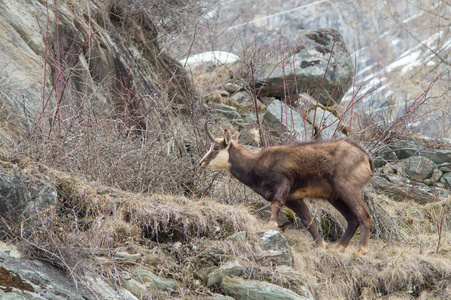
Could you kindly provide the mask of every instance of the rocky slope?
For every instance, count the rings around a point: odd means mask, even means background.
[[[104,4],[102,1],[60,2],[13,0],[15,1],[0,1],[0,13],[2,42],[0,52],[1,87],[0,91],[2,124],[2,132],[3,140],[18,139],[17,134],[27,134],[39,127],[48,126],[48,122],[59,122],[75,111],[79,118],[87,118],[87,113],[83,108],[87,100],[91,102],[97,118],[104,115],[123,119],[127,122],[134,122],[136,126],[145,127],[139,115],[149,110],[152,101],[158,101],[164,95],[176,103],[192,105],[192,88],[185,72],[178,63],[161,51],[157,40],[158,34],[155,27],[147,16],[137,14],[113,2]]]
[[[363,113],[351,113],[353,106],[317,102],[314,96],[324,92],[321,68],[331,68],[332,88],[323,93],[340,103],[353,75],[352,65],[345,45],[334,51],[329,50],[337,42],[353,47],[348,34],[325,29],[304,32],[311,47],[305,52],[299,50],[271,61],[264,51],[227,65],[214,60],[189,69],[193,85],[183,68],[161,50],[152,16],[139,2],[68,1],[0,1],[0,99],[0,298],[11,299],[399,299],[445,299],[451,297],[450,199],[451,153],[447,143],[406,134],[403,117],[380,124]],[[269,206],[251,191],[224,173],[201,173],[197,165],[208,146],[202,128],[205,118],[214,118],[218,135],[220,127],[242,131],[241,142],[249,147],[316,138],[323,139],[349,136],[362,142],[373,153],[378,170],[372,184],[365,192],[365,201],[374,219],[368,256],[355,256],[359,231],[346,253],[336,252],[333,247],[345,227],[345,220],[325,202],[309,199],[316,226],[331,246],[327,251],[317,249],[299,219],[289,210],[282,211],[278,231],[268,227]],[[304,93],[273,83],[284,82],[292,63],[306,67],[298,75],[304,79],[309,71],[313,93]],[[251,63],[268,63],[267,68],[278,71],[263,76],[264,82],[271,77],[274,89],[258,95],[250,77]],[[308,17],[324,19],[325,15],[315,12]],[[332,94],[337,87],[339,98]]]
[[[284,299],[377,298],[389,295],[443,299],[450,296],[449,281],[451,266],[449,239],[450,214],[444,215],[451,199],[438,200],[426,192],[423,197],[428,203],[420,205],[410,202],[395,202],[382,194],[368,192],[367,202],[375,219],[374,232],[370,244],[370,254],[364,257],[351,255],[357,246],[353,241],[347,254],[315,249],[308,232],[293,219],[286,224],[284,232],[265,229],[265,217],[258,219],[250,213],[252,206],[246,205],[233,206],[220,204],[215,200],[156,195],[133,194],[70,176],[26,159],[12,159],[2,155],[0,171],[3,177],[13,176],[20,185],[13,187],[6,185],[10,195],[1,197],[11,200],[9,209],[14,207],[13,197],[35,190],[44,183],[48,188],[41,201],[53,205],[40,207],[39,202],[27,202],[25,210],[32,213],[7,224],[18,224],[7,229],[9,237],[20,229],[20,234],[13,239],[17,246],[1,244],[0,279],[0,295],[14,299],[163,299],[172,298],[195,299],[226,299],[226,295],[235,299]],[[342,217],[331,214],[331,208],[316,201],[310,204],[323,231],[327,225],[343,231]],[[408,184],[393,182],[383,187],[404,186]],[[438,232],[436,225],[441,222],[444,231]],[[0,189],[5,191],[5,181]],[[2,217],[9,211],[2,210]]]

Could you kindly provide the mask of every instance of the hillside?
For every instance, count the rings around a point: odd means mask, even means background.
[[[451,35],[446,25],[448,3],[403,3],[328,1],[175,1],[96,1],[0,0],[0,227],[0,299],[446,299],[451,298],[451,173],[449,49]],[[269,203],[224,171],[205,172],[198,164],[210,147],[204,127],[206,119],[214,120],[211,130],[214,137],[223,137],[224,129],[241,132],[239,142],[252,151],[271,146],[313,140],[349,138],[370,151],[377,171],[364,191],[364,202],[373,219],[368,255],[355,254],[361,230],[357,231],[344,254],[334,247],[346,228],[346,219],[323,199],[306,199],[316,227],[329,246],[327,250],[315,248],[313,239],[299,218],[287,207],[281,210],[277,229],[268,224],[271,211]]]
[[[261,284],[255,289],[265,290],[263,283],[271,283],[295,292],[296,298],[285,296],[280,299],[374,299],[389,296],[393,299],[403,298],[444,299],[450,296],[449,281],[451,269],[449,215],[443,215],[451,199],[420,205],[409,202],[397,202],[369,191],[368,205],[374,206],[375,230],[370,242],[370,255],[356,256],[352,254],[358,245],[354,240],[346,253],[316,249],[307,231],[291,224],[282,231],[283,237],[268,248],[262,237],[271,232],[266,226],[266,221],[255,217],[249,204],[235,205],[220,204],[216,199],[201,199],[155,194],[137,194],[86,181],[49,168],[25,158],[21,160],[1,156],[2,179],[12,173],[24,184],[27,191],[37,190],[45,182],[53,192],[32,196],[31,200],[48,202],[48,208],[16,225],[28,229],[13,239],[21,251],[20,257],[34,257],[46,262],[48,266],[19,265],[12,253],[13,247],[2,244],[2,285],[11,288],[0,291],[5,297],[11,293],[21,295],[28,289],[27,297],[33,299],[39,295],[53,299],[60,297],[114,299],[136,299],[129,294],[146,299],[222,299],[218,293],[231,293],[237,299],[243,299],[242,293],[247,283],[221,283],[220,278],[229,274]],[[310,204],[314,209],[314,213],[325,226],[342,226],[343,220],[326,205],[316,201]],[[44,283],[54,277],[50,265],[66,271],[67,282]],[[18,280],[10,281],[6,272],[11,272],[31,289],[17,284]],[[225,269],[214,282],[212,273],[219,267]],[[444,230],[438,233],[437,226],[441,221]],[[287,293],[287,290],[278,291],[272,287],[274,293]],[[52,290],[66,291],[58,296]],[[235,263],[235,268],[227,269],[230,263]],[[31,275],[36,272],[41,275],[37,279]],[[285,258],[288,251],[293,260]]]

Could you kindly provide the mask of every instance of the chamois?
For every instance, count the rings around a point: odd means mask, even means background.
[[[252,152],[237,142],[240,133],[236,132],[232,135],[226,130],[223,138],[214,138],[210,132],[208,126],[212,121],[208,120],[205,124],[206,134],[212,143],[209,151],[200,162],[201,167],[206,170],[219,170],[224,169],[241,182],[248,186],[265,199],[271,202],[271,213],[270,222],[272,226],[277,226],[278,216],[280,210],[284,205],[296,213],[310,233],[318,247],[327,248],[327,246],[315,227],[309,210],[304,201],[305,197],[324,199],[333,205],[347,220],[347,227],[337,246],[343,253],[360,225],[361,230],[357,254],[364,254],[368,253],[368,245],[372,218],[366,208],[362,199],[362,190],[372,177],[374,172],[372,157],[359,145],[347,139],[331,141],[314,141],[281,146],[268,147],[257,153]]]

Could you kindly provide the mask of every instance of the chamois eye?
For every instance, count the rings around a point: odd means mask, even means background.
[[[213,148],[215,151],[219,150],[219,147],[218,146],[214,146]]]

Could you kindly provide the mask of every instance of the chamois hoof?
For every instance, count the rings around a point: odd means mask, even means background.
[[[269,221],[267,224],[269,228],[273,230],[277,230],[277,231],[279,230],[279,226],[277,222],[273,221]]]
[[[360,247],[355,253],[354,251],[354,255],[358,255],[359,256],[368,254],[368,248],[366,247]]]
[[[345,247],[341,245],[337,245],[335,248],[336,251],[341,253],[345,253],[346,247]]]
[[[316,248],[321,249],[327,250],[329,247],[324,241],[322,241],[316,244]]]

